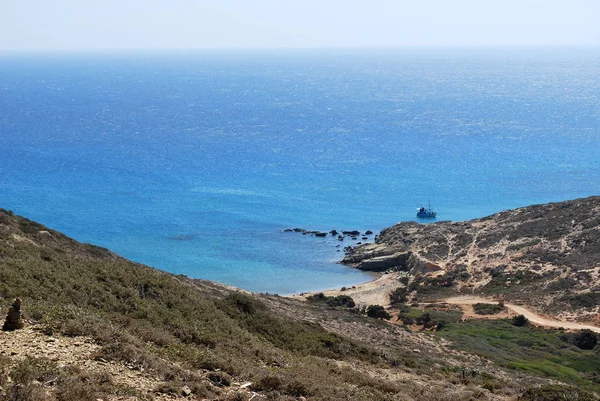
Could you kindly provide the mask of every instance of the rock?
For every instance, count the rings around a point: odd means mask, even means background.
[[[289,229],[284,229],[283,232],[292,232],[295,230],[291,229],[287,228]]]
[[[335,230],[331,230],[329,233],[333,236],[339,235],[338,234],[337,230],[333,229]]]
[[[326,237],[327,235],[327,233],[323,232],[319,232],[315,233],[315,236],[318,237]]]
[[[409,264],[409,259],[412,254],[408,252],[398,252],[387,255],[383,252],[379,253],[374,252],[368,255],[358,255],[350,254],[341,262],[344,264],[348,264],[361,270],[370,271],[382,272],[390,269],[395,270],[406,271],[410,269]]]
[[[344,236],[340,235],[337,236],[339,237],[337,237],[339,241],[343,241],[344,240]]]
[[[186,385],[181,388],[181,393],[186,397],[192,394],[192,390],[189,388],[190,387]]]
[[[5,331],[10,331],[23,328],[25,324],[23,320],[22,315],[21,306],[22,302],[20,298],[16,298],[9,310],[6,317],[2,330]]]
[[[360,235],[360,232],[355,230],[351,231],[342,231],[342,234],[347,235],[353,236],[357,236]]]
[[[368,230],[365,232],[365,235],[371,235],[374,233],[372,231]]]
[[[208,378],[212,383],[212,384],[219,387],[224,386],[229,386],[231,383],[231,376],[224,372],[211,372],[208,374]]]
[[[364,236],[363,235],[362,240],[368,240],[368,237]]]

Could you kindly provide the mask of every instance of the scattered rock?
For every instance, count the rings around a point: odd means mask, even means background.
[[[192,394],[192,390],[189,388],[190,387],[186,385],[182,387],[181,390],[182,395],[186,396],[186,397]]]
[[[5,331],[10,331],[23,328],[25,325],[22,316],[21,306],[22,302],[20,298],[16,298],[9,310],[6,317],[2,330]]]

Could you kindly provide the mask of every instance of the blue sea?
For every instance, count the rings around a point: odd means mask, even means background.
[[[377,51],[237,51],[0,54],[0,205],[82,241],[104,246],[125,257],[171,272],[224,283],[253,291],[285,294],[350,285],[370,280],[370,275],[339,265],[343,247],[353,243],[282,232],[287,229],[377,231],[400,221],[415,220],[415,209],[430,201],[440,220],[466,220],[517,207],[600,194],[600,49],[430,49]]]

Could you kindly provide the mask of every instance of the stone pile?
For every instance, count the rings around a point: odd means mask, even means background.
[[[6,316],[4,324],[2,328],[3,331],[10,331],[23,328],[25,324],[22,316],[21,306],[22,302],[20,298],[16,298],[9,310]]]

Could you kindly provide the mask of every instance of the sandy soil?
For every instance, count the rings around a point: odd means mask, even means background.
[[[328,296],[348,295],[353,298],[358,305],[380,305],[388,307],[390,303],[388,294],[400,285],[397,279],[398,273],[386,273],[378,276],[375,280],[350,287],[343,291],[340,289],[334,289],[323,291],[319,291]],[[308,292],[290,296],[291,298],[300,299],[305,299],[309,296],[317,292]]]
[[[531,323],[542,326],[568,329],[573,330],[579,330],[588,329],[598,333],[600,333],[600,327],[573,322],[563,321],[557,320],[542,316],[530,309],[526,307],[509,303],[505,303],[506,308],[513,312],[515,314],[521,314],[528,318]],[[497,300],[489,298],[470,296],[460,296],[446,299],[443,302],[456,305],[472,305],[478,303],[497,303]]]

